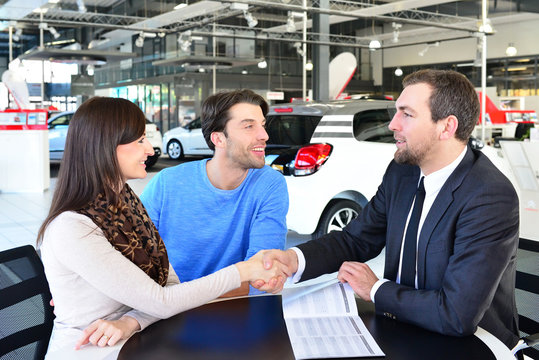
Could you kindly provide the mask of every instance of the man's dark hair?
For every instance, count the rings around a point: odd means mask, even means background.
[[[403,87],[407,86],[422,83],[429,85],[432,89],[432,93],[429,101],[429,105],[433,121],[436,122],[453,114],[458,120],[458,127],[454,136],[463,142],[467,142],[478,120],[480,112],[480,105],[478,96],[472,83],[463,75],[457,72],[449,70],[441,70],[425,69],[410,74],[403,79]]]
[[[227,135],[225,131],[226,124],[230,119],[229,109],[233,106],[240,103],[246,103],[260,106],[264,117],[268,114],[269,106],[263,97],[248,89],[242,89],[226,92],[222,92],[209,96],[204,102],[202,106],[201,120],[202,132],[208,146],[211,150],[215,150],[215,146],[211,140],[211,133],[216,132],[223,132]]]

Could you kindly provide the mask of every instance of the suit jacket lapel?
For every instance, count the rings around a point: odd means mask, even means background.
[[[417,253],[417,265],[418,287],[424,289],[425,283],[426,249],[434,230],[453,201],[454,198],[453,193],[459,187],[473,165],[474,161],[474,154],[469,146],[463,159],[447,180],[440,190],[423,224],[419,238]]]
[[[402,242],[406,222],[416,190],[419,179],[419,167],[412,175],[404,175],[400,177],[397,188],[391,191],[396,191],[393,204],[391,205],[392,210],[389,216],[388,223],[388,233],[386,239],[386,255],[384,278],[396,281],[399,267]]]

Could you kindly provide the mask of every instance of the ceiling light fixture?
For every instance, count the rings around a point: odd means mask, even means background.
[[[179,4],[173,7],[175,8],[172,9],[177,10],[181,9],[187,6],[187,4],[185,3],[181,3]]]
[[[294,32],[296,31],[296,27],[293,13],[290,11],[289,10],[286,25],[286,31],[289,32]]]
[[[22,28],[17,28],[15,32],[12,36],[13,41],[19,42],[17,41],[19,41],[21,36],[22,36]]]
[[[141,32],[135,41],[135,46],[141,48],[143,47],[144,43],[144,36],[142,32]]]
[[[54,27],[48,27],[48,30],[54,38],[54,39],[58,39],[61,36]]]
[[[77,0],[77,4],[78,10],[79,12],[84,13],[88,10],[87,9],[85,5],[83,0]]]
[[[428,51],[431,47],[437,47],[441,44],[439,43],[441,42],[437,41],[433,43],[427,43],[425,48],[422,50],[418,52],[419,57],[420,56],[424,56]]]
[[[244,13],[244,17],[247,22],[248,26],[251,28],[255,27],[258,23],[258,21],[248,10],[244,10],[243,13]]]
[[[312,71],[313,69],[313,64],[311,60],[308,60],[305,65],[305,70],[308,71]]]
[[[399,30],[402,26],[403,25],[398,23],[392,22],[393,34],[392,42],[395,43],[397,43],[399,39],[400,30],[399,32]]]
[[[399,77],[403,75],[403,70],[399,67],[397,67],[394,72],[395,76]]]
[[[267,68],[267,64],[268,65],[265,59],[263,59],[257,64],[258,68],[263,69]]]
[[[517,50],[513,43],[509,43],[509,44],[505,51],[506,55],[511,57],[516,55],[517,54]]]
[[[372,51],[376,50],[377,49],[381,48],[381,44],[379,40],[374,39],[370,41],[369,45],[369,49]]]
[[[188,31],[181,33],[178,38],[178,42],[182,51],[186,52],[190,52],[190,50],[192,43],[192,39],[191,32],[189,29]]]
[[[293,45],[294,48],[296,48],[297,53],[299,56],[303,56],[304,54],[304,52],[302,48],[302,43],[300,42],[295,42]]]
[[[484,24],[481,21],[479,24],[479,29],[478,27],[479,32],[484,33],[487,35],[490,35],[494,33],[494,30],[491,23],[491,20],[487,18]]]
[[[248,71],[245,69],[244,69],[240,72],[244,75],[248,74]]]
[[[50,26],[49,27],[47,23],[40,23],[38,27],[40,28],[38,29],[48,30],[53,37],[54,39],[58,39],[61,36],[54,27]]]

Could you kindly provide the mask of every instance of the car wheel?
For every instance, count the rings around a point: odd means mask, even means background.
[[[155,165],[158,160],[159,156],[160,155],[154,155],[152,156],[148,156],[148,157],[145,163],[146,167],[146,169],[148,169]]]
[[[354,219],[358,216],[361,211],[360,205],[353,201],[349,200],[338,200],[329,207],[326,210],[321,217],[319,225],[313,237],[316,238],[326,234],[332,231],[340,231]]]
[[[184,156],[183,150],[182,146],[180,142],[176,140],[172,140],[168,143],[167,148],[167,152],[170,158],[174,160],[179,160],[183,158]]]

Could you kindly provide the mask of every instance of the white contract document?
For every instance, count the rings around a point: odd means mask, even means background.
[[[369,357],[386,356],[384,354],[367,329],[358,314],[354,293],[350,286],[336,281],[336,274],[332,274],[333,278],[327,276],[310,282],[306,286],[300,283],[285,287],[282,293],[284,318],[294,354],[296,359],[329,358],[358,357]]]

